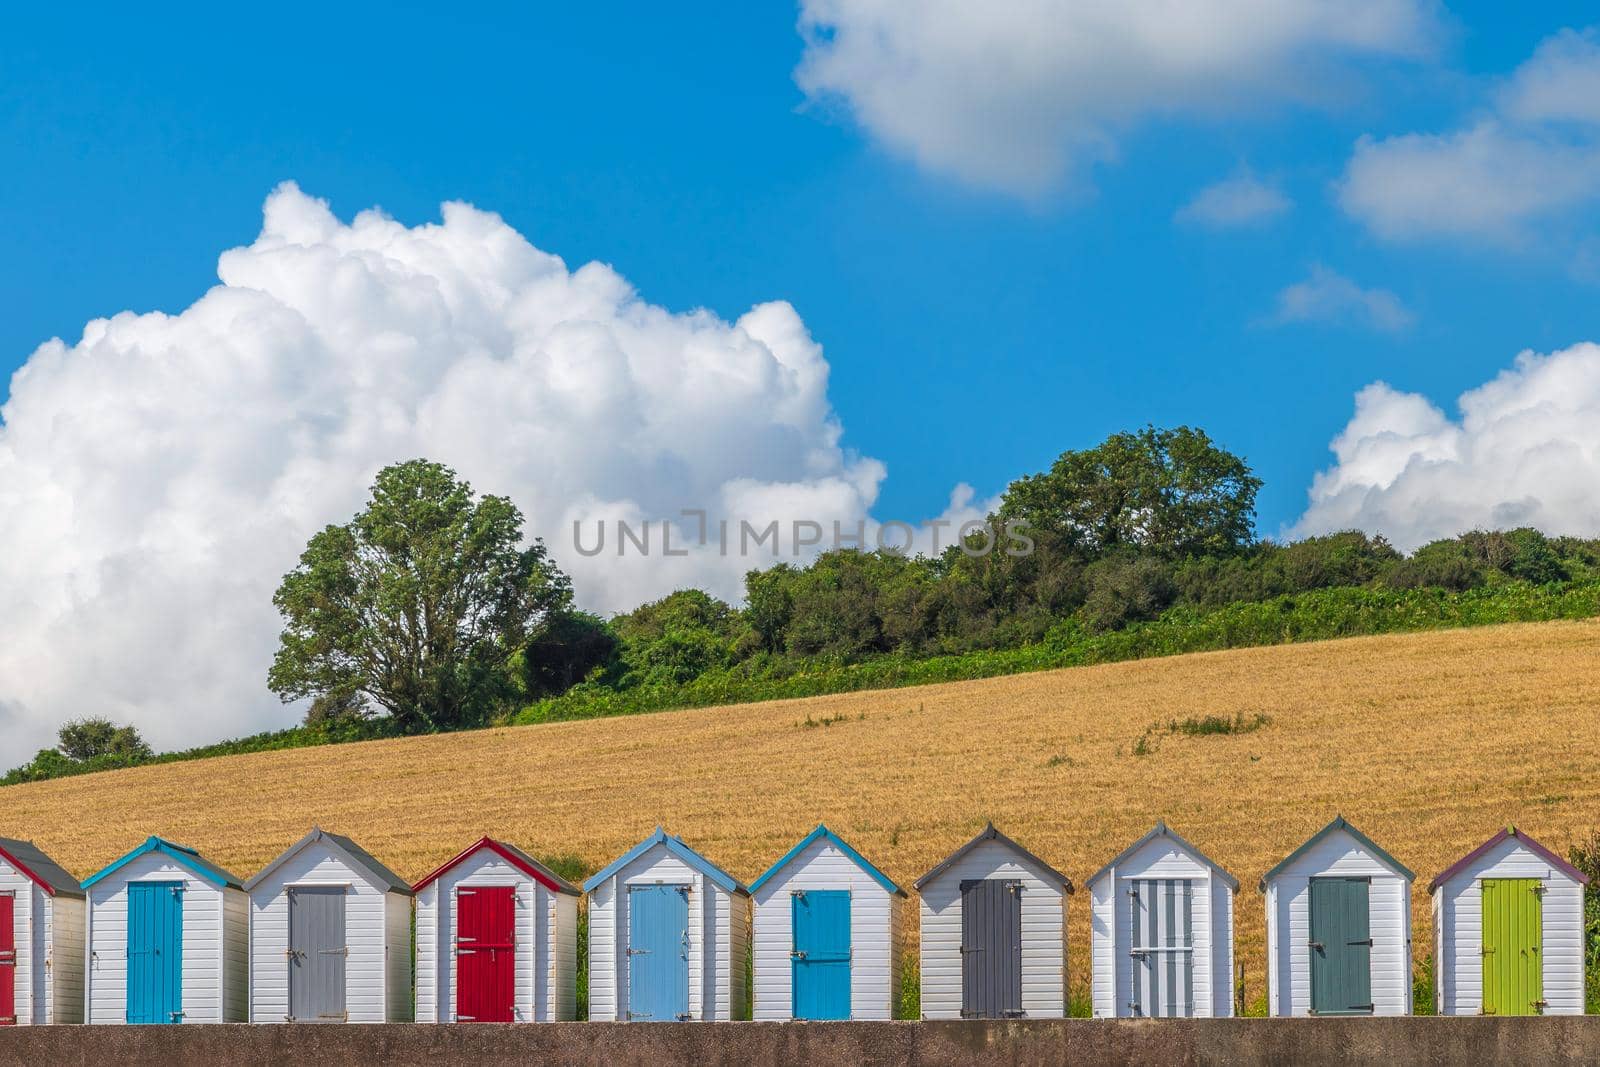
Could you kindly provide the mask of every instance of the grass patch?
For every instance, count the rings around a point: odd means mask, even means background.
[[[1263,712],[1248,716],[1241,712],[1231,716],[1217,715],[1193,716],[1182,719],[1169,719],[1165,724],[1157,723],[1148,726],[1131,748],[1132,754],[1137,757],[1149,756],[1159,750],[1162,739],[1172,736],[1194,737],[1253,733],[1272,723],[1271,717]],[[1260,757],[1251,757],[1253,762]]]
[[[918,953],[909,950],[902,953],[900,980],[899,997],[894,1009],[894,1019],[916,1021],[921,1019],[920,993],[920,963]]]

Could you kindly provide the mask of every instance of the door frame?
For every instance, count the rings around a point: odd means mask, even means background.
[[[844,989],[845,1015],[837,1017],[814,1017],[820,1020],[827,1019],[849,1020],[853,1017],[854,939],[854,899],[851,889],[823,888],[790,889],[791,940],[790,1015],[792,1019],[801,1019],[799,1012],[799,981],[807,951],[800,946],[796,923],[797,911],[801,901],[812,894],[824,894],[844,897],[844,927],[846,948],[844,960]],[[823,962],[842,962],[831,960]]]
[[[287,1022],[306,1024],[335,1024],[349,1021],[349,927],[348,902],[354,887],[349,883],[293,883],[283,886],[285,901],[285,1018]],[[296,891],[308,891],[326,893],[339,892],[344,911],[343,916],[345,971],[344,1009],[340,1016],[321,1016],[309,1019],[300,1019],[293,1016],[293,968],[291,956],[294,950],[293,908],[292,895]]]
[[[12,1026],[20,1024],[20,1013],[17,1001],[17,983],[18,957],[16,931],[16,892],[12,890],[0,891],[0,900],[8,901],[11,914],[7,929],[11,939],[11,947],[9,951],[10,960],[0,959],[0,974],[5,976],[0,985],[9,985],[11,997],[11,1014],[7,1016],[0,1016],[0,1026]],[[30,1014],[33,1007],[30,1000]]]
[[[1126,900],[1129,911],[1130,1010],[1137,1009],[1137,1018],[1169,1018],[1196,1017],[1195,960],[1197,954],[1193,907],[1194,896],[1203,880],[1190,877],[1176,877],[1120,876],[1127,884]],[[1163,890],[1184,894],[1185,902],[1181,908],[1175,908],[1175,918],[1181,918],[1187,934],[1187,942],[1177,945],[1153,945],[1145,936],[1143,945],[1136,942],[1135,932],[1139,925],[1135,920],[1140,899],[1139,885],[1156,885],[1156,900]],[[1185,1016],[1150,1014],[1150,1008],[1162,1006],[1144,1004],[1138,999],[1141,988],[1141,969],[1152,963],[1152,955],[1158,961],[1169,956],[1184,968],[1182,984],[1187,993]],[[1153,994],[1159,994],[1163,984],[1152,978],[1151,989]],[[1169,996],[1176,991],[1168,989]]]
[[[684,967],[683,998],[684,1011],[673,1019],[658,1019],[642,1016],[636,1021],[675,1022],[693,1019],[693,1008],[690,995],[692,988],[689,963],[693,917],[690,902],[694,889],[693,882],[654,881],[622,884],[628,904],[627,943],[622,957],[627,961],[626,976],[628,995],[628,1005],[624,1021],[634,1022],[634,956],[633,931],[636,912],[632,895],[637,890],[675,890],[684,902],[684,920],[682,938]]]
[[[1376,1015],[1375,1001],[1351,1008],[1319,1011],[1316,1007],[1316,986],[1313,950],[1315,928],[1312,886],[1316,883],[1364,883],[1366,887],[1367,971],[1367,996],[1372,998],[1372,971],[1373,939],[1371,935],[1372,875],[1335,875],[1312,875],[1307,879],[1306,900],[1306,913],[1308,1014],[1317,1017],[1360,1017]]]
[[[1507,1017],[1526,1015],[1542,1015],[1547,1004],[1544,998],[1543,908],[1545,888],[1543,879],[1536,877],[1509,877],[1482,877],[1478,879],[1479,899],[1480,955],[1482,970],[1479,1014]],[[1487,885],[1491,883],[1504,883],[1508,882],[1524,884],[1533,897],[1533,929],[1538,941],[1530,950],[1535,954],[1529,977],[1535,994],[1529,1006],[1532,1010],[1526,1013],[1520,1012],[1489,1011],[1490,970],[1491,964],[1489,957],[1492,951],[1503,946],[1491,946],[1489,942],[1490,930]]]
[[[1021,976],[1024,959],[1024,941],[1023,900],[1026,887],[1022,877],[1006,876],[1005,877],[964,879],[959,884],[961,899],[961,930],[958,943],[961,960],[961,1000],[960,1017],[966,1019],[990,1019],[1025,1018],[1027,1013],[1022,1001],[1023,994]],[[1017,919],[1015,952],[1017,963],[1017,995],[1015,1008],[1004,1008],[994,1015],[982,1014],[966,1006],[967,969],[972,947],[967,945],[966,934],[970,890],[991,883],[1006,886],[1016,903]]]
[[[512,974],[511,991],[506,1022],[515,1022],[518,1007],[516,986],[518,974],[520,930],[518,920],[518,893],[520,886],[514,885],[462,883],[455,886],[453,892],[455,908],[454,913],[452,948],[453,956],[451,1010],[452,1022],[498,1021],[462,1017],[460,1013],[462,984],[461,979],[461,898],[464,894],[475,896],[486,890],[503,891],[510,895],[511,907],[510,944],[504,948],[494,947],[494,951],[506,951],[510,953]],[[469,949],[474,955],[479,950]]]
[[[175,985],[177,1010],[167,1013],[169,1018],[160,1022],[135,1024],[140,1025],[160,1025],[181,1024],[186,1014],[184,1009],[183,954],[185,928],[184,921],[184,900],[188,890],[188,883],[183,879],[159,878],[155,879],[134,879],[125,883],[126,907],[127,911],[124,941],[129,961],[124,976],[124,998],[125,1020],[131,1024],[133,971],[131,962],[133,893],[135,887],[147,887],[151,890],[166,889],[172,899],[176,900],[177,925],[176,952],[176,978]]]

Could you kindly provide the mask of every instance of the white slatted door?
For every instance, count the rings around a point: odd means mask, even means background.
[[[1126,901],[1130,912],[1130,1013],[1137,1017],[1185,1017],[1194,1015],[1193,968],[1193,883],[1185,879],[1129,879]]]

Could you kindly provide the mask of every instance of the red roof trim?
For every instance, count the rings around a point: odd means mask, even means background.
[[[10,865],[20,871],[52,897],[56,895],[55,887],[42,878],[2,847],[0,847],[0,859],[4,859]]]
[[[1460,873],[1503,841],[1512,838],[1538,856],[1582,885],[1587,885],[1590,880],[1588,876],[1544,846],[1511,826],[1501,830],[1489,839],[1447,868],[1433,879],[1429,886],[1430,895],[1444,883]]]
[[[413,891],[418,893],[427,886],[480,850],[487,848],[553,892],[574,893],[573,887],[561,884],[544,871],[530,864],[512,849],[489,837],[485,836],[474,843],[413,885]]]

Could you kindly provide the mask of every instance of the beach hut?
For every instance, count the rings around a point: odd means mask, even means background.
[[[85,942],[85,894],[79,883],[31,842],[0,838],[0,1026],[81,1023],[83,1019],[83,977]]]
[[[590,1019],[597,1021],[723,1021],[748,1017],[747,978],[751,904],[747,888],[681,841],[659,829],[587,881],[583,888],[589,895]]]
[[[1414,874],[1340,816],[1328,824],[1263,876],[1259,885],[1266,898],[1269,1012],[1274,1016],[1405,1015],[1411,1012],[1410,893]]]
[[[508,844],[484,837],[416,883],[417,1019],[421,1022],[541,1022],[573,1020],[576,1013],[577,932],[579,889],[530,856]]]
[[[1091,902],[1092,1011],[1095,1017],[1227,1017],[1233,1015],[1233,910],[1238,881],[1161,821],[1149,833],[1138,839],[1087,881]]]
[[[407,1022],[412,1020],[411,886],[348,838],[314,828],[245,883],[250,912],[250,1020],[259,1023]]]
[[[1436,1009],[1440,1015],[1492,1015],[1583,1014],[1585,1003],[1583,899],[1588,877],[1550,850],[1509,826],[1452,865],[1431,882]]]
[[[758,1020],[809,1019],[892,1020],[899,993],[905,892],[834,833],[820,824],[750,886],[753,908],[754,1018]]]
[[[247,949],[248,900],[237,877],[202,858],[194,849],[153,837],[86,880],[88,957],[85,979],[88,1023],[95,1024],[151,1024],[244,1022],[247,1011],[248,962]]]
[[[925,1019],[992,1018],[1061,1018],[1066,1014],[1067,955],[1066,922],[1067,897],[1074,891],[1071,881],[990,825],[915,883],[920,896],[922,1014]]]

